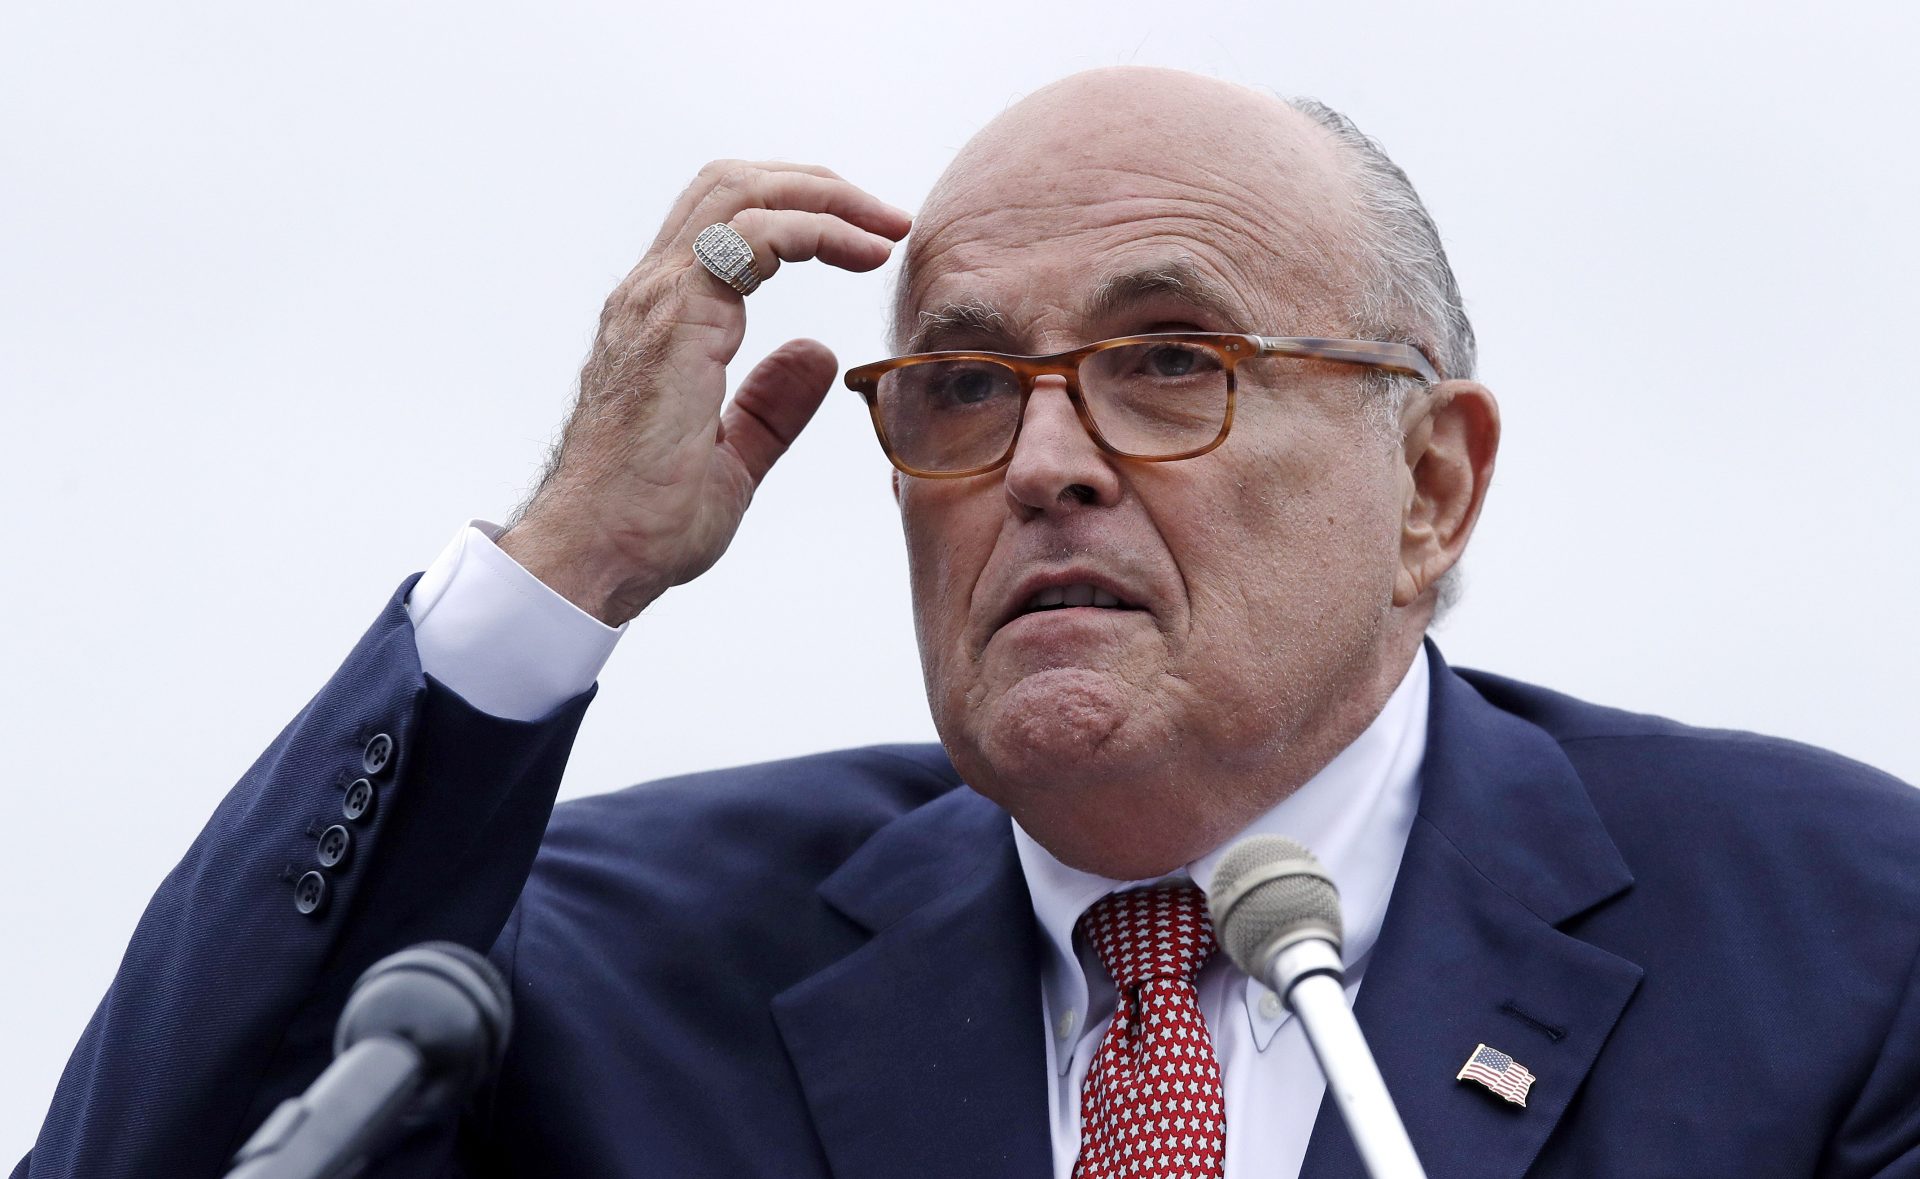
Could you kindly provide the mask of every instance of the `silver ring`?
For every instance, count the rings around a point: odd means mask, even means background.
[[[742,296],[750,295],[761,283],[751,244],[727,223],[715,223],[702,230],[693,243],[693,250],[697,259],[707,270]]]

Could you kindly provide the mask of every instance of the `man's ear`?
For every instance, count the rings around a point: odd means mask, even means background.
[[[1470,380],[1447,380],[1410,400],[1402,416],[1403,457],[1406,464],[1400,566],[1394,589],[1395,606],[1412,606],[1461,558],[1479,516],[1494,469],[1501,428],[1497,402],[1488,388]]]

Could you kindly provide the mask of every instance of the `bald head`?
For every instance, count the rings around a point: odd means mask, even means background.
[[[1144,260],[1146,267],[1177,261],[1238,288],[1251,320],[1222,327],[1273,334],[1349,334],[1401,340],[1423,346],[1448,375],[1470,375],[1473,341],[1437,234],[1403,173],[1342,116],[1312,101],[1293,103],[1232,83],[1167,69],[1119,67],[1086,71],[1050,85],[1012,106],[970,140],[934,187],[910,237],[896,303],[895,343],[902,350],[921,345],[948,320],[1014,312],[945,279],[979,257],[981,243],[1035,248],[1069,234],[1090,248],[1112,246],[1115,234],[1162,240],[1164,257]],[[1183,249],[1182,234],[1199,228],[1209,240],[1197,252]]]
[[[1009,192],[1046,184],[1058,174],[1088,167],[1113,167],[1139,183],[1150,177],[1199,180],[1210,171],[1249,189],[1281,186],[1299,195],[1341,196],[1340,165],[1330,140],[1313,122],[1278,99],[1235,84],[1174,70],[1140,67],[1114,67],[1083,72],[1053,83],[1015,104],[976,134],[962,149],[931,192],[921,216],[921,228],[963,215],[972,203],[996,204]],[[1207,171],[1182,178],[1180,165],[1202,165]]]
[[[908,250],[900,307],[909,314],[932,309],[927,298],[944,273],[969,265],[983,239],[1014,250],[1058,241],[1063,232],[1082,238],[1089,247],[1127,236],[1146,239],[1168,230],[1163,263],[1192,252],[1179,244],[1182,229],[1204,228],[1212,246],[1201,265],[1222,280],[1250,286],[1255,274],[1327,293],[1355,268],[1353,202],[1337,146],[1315,123],[1274,98],[1228,83],[1167,69],[1115,68],[1085,72],[1052,84],[1013,106],[976,135],[959,153],[922,207]],[[1284,325],[1246,323],[1239,330],[1294,330]],[[896,326],[912,333],[912,318]]]

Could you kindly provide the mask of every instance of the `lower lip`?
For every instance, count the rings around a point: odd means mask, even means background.
[[[1095,607],[1059,607],[1019,615],[1003,625],[998,633],[1018,635],[1029,632],[1086,627],[1103,629],[1118,624],[1123,624],[1149,617],[1145,610]]]

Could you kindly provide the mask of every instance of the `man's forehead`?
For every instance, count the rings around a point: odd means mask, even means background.
[[[1041,307],[1066,303],[1071,318],[1082,325],[1108,324],[1142,307],[1186,309],[1215,330],[1259,331],[1258,313],[1233,280],[1186,253],[1173,253],[1105,267],[1079,277],[1070,290],[1034,291],[1034,282],[1046,284],[1044,276],[1008,284],[979,281],[978,275],[961,275],[948,282],[935,282],[924,305],[914,313],[905,345],[908,351],[930,350],[950,341],[1012,340],[1020,338]]]
[[[1128,302],[1184,300],[1239,330],[1278,330],[1262,318],[1291,318],[1351,285],[1351,193],[1342,159],[1320,128],[1276,100],[1205,79],[1159,71],[1103,71],[1071,78],[1012,108],[965,147],[924,204],[909,240],[894,332],[900,345],[942,334],[943,327],[979,329],[1048,317],[1086,318]]]

